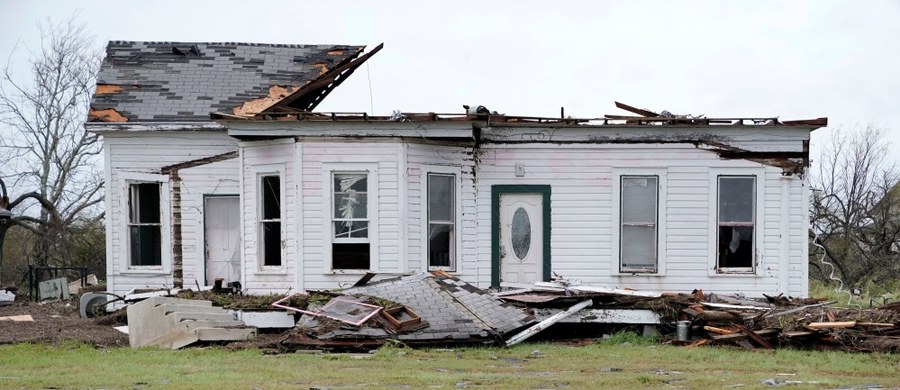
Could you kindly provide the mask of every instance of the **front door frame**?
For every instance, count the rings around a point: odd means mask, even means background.
[[[207,280],[208,265],[209,257],[207,244],[207,210],[206,203],[209,198],[238,198],[238,206],[241,207],[241,196],[238,194],[203,194],[203,201],[202,224],[203,229],[202,233],[203,245],[202,244],[203,272],[202,277],[205,282],[205,286],[211,285],[211,281]],[[243,246],[243,239],[241,235],[243,225],[239,222],[238,226],[238,235],[240,242],[238,250],[240,250],[243,258],[242,244]],[[242,281],[243,271],[243,259],[241,259],[241,273],[239,281]],[[239,220],[242,220],[239,209]]]
[[[551,273],[551,248],[550,244],[551,224],[551,208],[550,201],[551,185],[491,185],[491,192],[491,281],[491,287],[500,287],[500,258],[499,254],[500,240],[500,200],[501,194],[542,194],[543,233],[543,281],[550,281]]]

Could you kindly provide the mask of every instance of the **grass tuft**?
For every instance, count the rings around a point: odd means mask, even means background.
[[[609,337],[603,340],[601,344],[608,345],[620,345],[624,344],[642,346],[653,345],[658,343],[658,338],[655,336],[642,336],[633,331],[624,330],[613,334]]]

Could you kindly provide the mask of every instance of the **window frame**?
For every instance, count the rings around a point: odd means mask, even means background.
[[[666,271],[667,201],[667,168],[613,168],[612,179],[611,247],[610,265],[612,276],[637,276],[656,277],[665,276]],[[622,263],[622,247],[621,243],[622,235],[622,177],[640,177],[643,176],[657,178],[656,229],[656,269],[644,268],[623,268]]]
[[[122,219],[119,226],[123,226],[122,232],[124,245],[120,245],[118,252],[120,257],[124,262],[124,267],[117,273],[124,274],[147,274],[162,275],[171,274],[172,269],[171,218],[171,206],[170,191],[171,187],[168,176],[164,175],[134,172],[119,172],[118,187],[120,189],[118,207],[123,211],[117,215]],[[130,215],[131,185],[136,184],[146,184],[149,183],[158,183],[160,192],[160,229],[161,265],[133,265],[131,256]]]
[[[283,171],[273,170],[275,171],[261,171],[256,173],[257,217],[257,246],[256,250],[257,270],[263,271],[284,270],[286,261],[285,256],[285,227],[284,223],[285,209],[285,187]],[[265,238],[264,227],[266,223],[279,222],[280,249],[279,265],[265,265]],[[279,215],[277,219],[265,219],[264,212],[265,207],[264,186],[263,184],[266,177],[277,177],[279,181]]]
[[[323,237],[328,236],[328,240],[323,240],[323,258],[327,267],[323,272],[328,275],[339,274],[364,274],[368,272],[378,272],[378,260],[379,256],[378,231],[379,200],[378,195],[378,174],[377,163],[322,163],[322,217]],[[334,237],[334,173],[346,173],[352,174],[361,173],[367,174],[367,201],[368,233],[366,238],[339,238]],[[335,269],[334,266],[332,246],[337,239],[345,243],[369,243],[369,269]]]
[[[710,194],[709,199],[709,229],[710,233],[708,251],[708,275],[712,276],[733,277],[752,277],[759,276],[763,266],[765,244],[763,240],[765,227],[764,213],[765,205],[765,167],[757,168],[714,168],[709,171]],[[719,177],[753,177],[755,181],[754,202],[754,209],[751,214],[754,220],[753,233],[752,263],[750,267],[736,267],[720,268],[718,251],[719,241],[719,200],[720,196]]]
[[[422,208],[423,232],[422,236],[423,246],[422,252],[425,265],[425,269],[430,271],[437,270],[452,272],[456,272],[460,250],[459,246],[458,225],[460,218],[460,210],[459,201],[460,185],[459,174],[455,170],[436,169],[432,167],[428,167],[423,171],[421,188],[422,194]],[[451,206],[450,215],[453,220],[432,222],[431,215],[429,193],[430,195],[429,180],[430,176],[443,176],[452,178],[451,192]],[[451,225],[450,245],[450,257],[448,266],[432,266],[430,259],[430,253],[431,241],[429,237],[430,227],[433,224]]]

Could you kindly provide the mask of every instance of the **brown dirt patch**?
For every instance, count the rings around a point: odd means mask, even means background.
[[[110,326],[97,324],[94,319],[86,319],[80,318],[77,306],[77,301],[57,301],[44,304],[26,301],[16,301],[13,305],[5,306],[0,306],[0,317],[20,315],[31,315],[35,321],[28,322],[0,321],[0,344],[29,343],[42,343],[57,344],[63,342],[80,342],[100,347],[120,347],[129,345],[128,336],[115,330]]]

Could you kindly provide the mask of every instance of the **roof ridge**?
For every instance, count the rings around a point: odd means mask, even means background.
[[[216,45],[229,45],[252,46],[280,47],[289,48],[302,48],[314,46],[325,46],[348,47],[364,47],[367,45],[328,44],[330,43],[314,44],[296,44],[274,43],[235,42],[197,42],[187,41],[139,41],[117,40],[110,40],[107,45],[139,44],[162,45],[189,45],[193,44]]]

